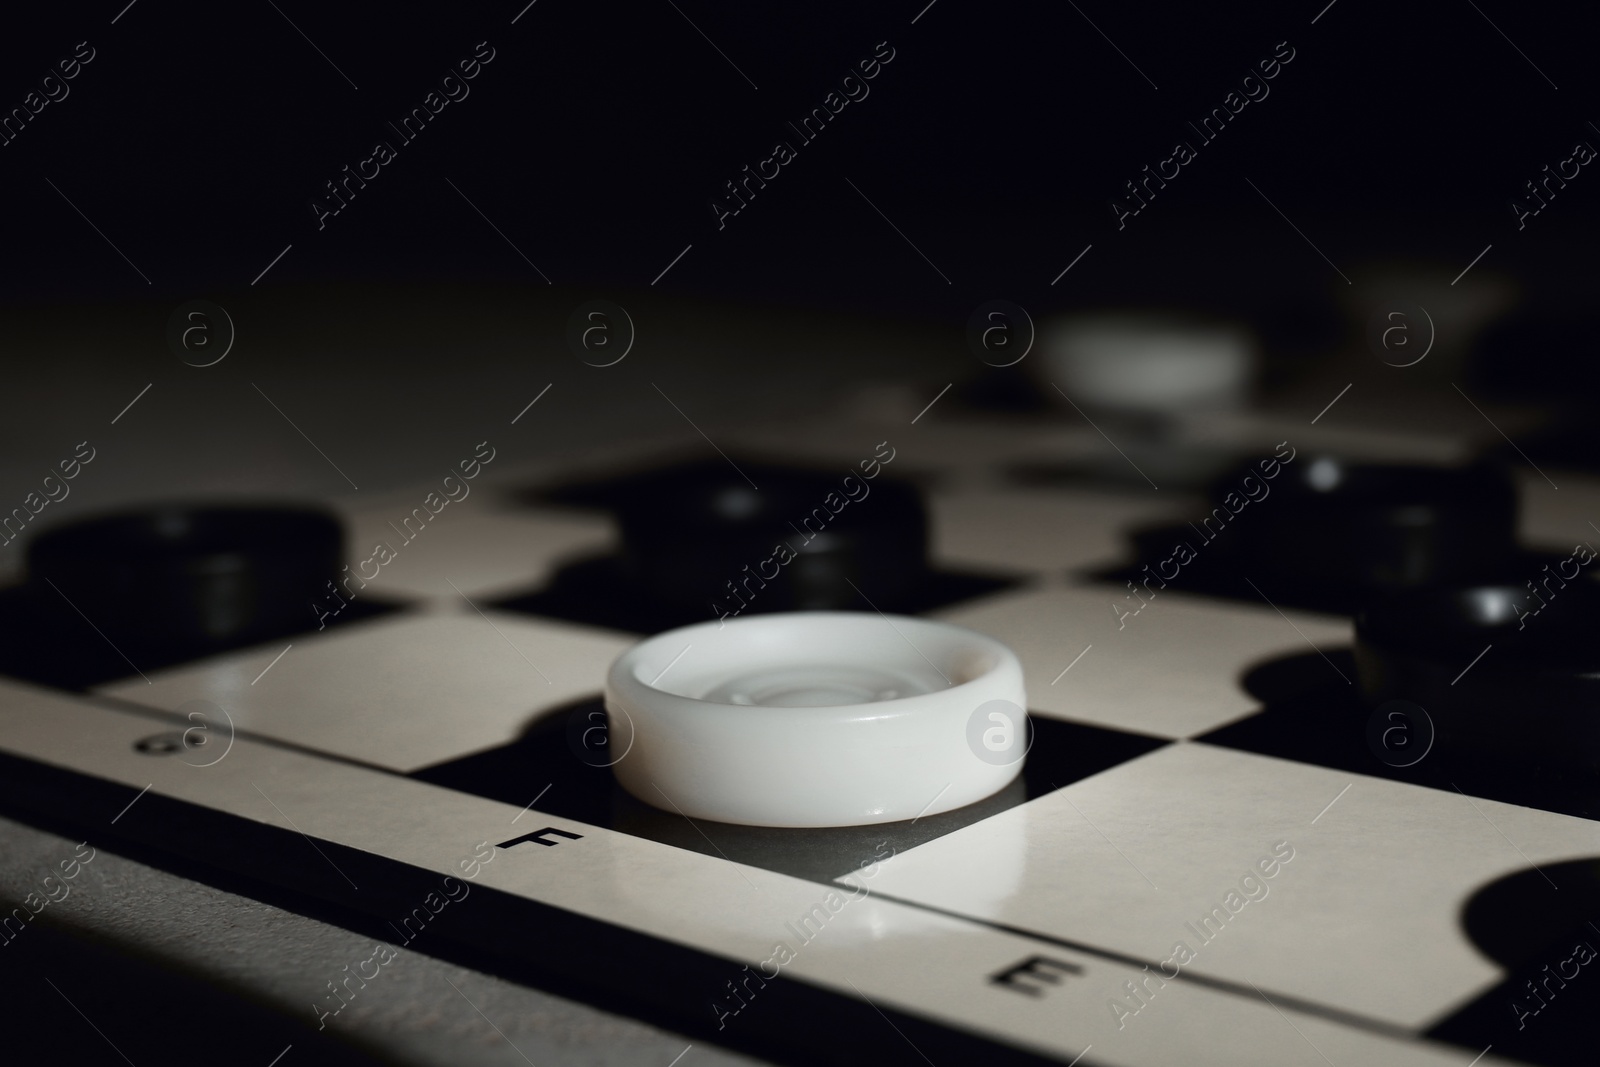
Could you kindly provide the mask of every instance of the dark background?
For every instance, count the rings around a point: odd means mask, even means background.
[[[511,25],[523,3],[416,5],[209,4],[140,0],[111,24],[126,0],[66,6],[9,27],[0,44],[0,105],[16,107],[37,79],[86,39],[98,55],[0,156],[4,211],[3,293],[10,302],[178,299],[246,286],[287,243],[295,245],[261,284],[343,281],[546,283],[447,184],[448,177],[558,286],[644,287],[689,243],[695,246],[659,284],[669,292],[881,311],[960,314],[990,295],[1056,304],[1140,298],[1255,309],[1272,298],[1313,306],[1335,274],[1245,182],[1252,180],[1355,282],[1370,261],[1402,256],[1454,275],[1488,242],[1497,248],[1483,264],[1535,285],[1575,286],[1598,202],[1584,174],[1520,234],[1508,204],[1520,185],[1591,137],[1594,19],[1567,5],[1446,2],[1405,5],[1339,0],[1312,25],[1324,0],[1300,4],[981,4],[952,0],[891,4],[588,3],[540,0]],[[397,160],[320,233],[307,206],[326,180],[366,156],[385,128],[485,39],[497,57]],[[1297,54],[1269,88],[1122,233],[1106,204],[1126,179],[1170,154],[1171,145],[1282,40]],[[882,40],[896,58],[750,207],[719,232],[707,203],[725,181],[770,153],[770,145]],[[855,183],[949,278],[948,286],[845,181]],[[46,182],[57,185],[150,280],[148,286]],[[1097,247],[1064,289],[1048,282],[1089,242]]]
[[[1357,0],[1280,4],[746,4],[705,2],[335,5],[110,0],[8,19],[0,44],[0,107],[12,108],[83,40],[97,55],[0,155],[0,355],[10,367],[13,402],[0,441],[42,464],[88,432],[66,416],[92,386],[107,418],[147,384],[140,462],[167,466],[175,487],[214,491],[224,469],[184,480],[194,458],[231,433],[289,431],[251,389],[252,382],[316,441],[360,427],[343,458],[370,471],[439,419],[442,393],[473,427],[557,383],[547,407],[585,413],[638,392],[631,421],[683,427],[650,383],[701,420],[792,414],[809,382],[909,380],[927,397],[955,376],[991,374],[965,349],[963,326],[979,302],[1003,297],[1035,316],[1112,306],[1175,307],[1246,320],[1265,341],[1264,383],[1326,395],[1379,366],[1361,345],[1361,301],[1396,282],[1472,302],[1481,285],[1552,327],[1539,345],[1501,344],[1459,372],[1479,401],[1565,399],[1596,379],[1587,356],[1599,179],[1584,171],[1520,232],[1510,204],[1525,183],[1590,139],[1595,17],[1570,5]],[[572,309],[593,297],[627,305],[640,332],[636,354],[603,383],[563,342]],[[164,339],[168,316],[193,298],[222,303],[239,331],[235,353],[207,377],[175,359]],[[896,55],[812,144],[802,145],[787,130],[883,41]],[[388,130],[483,40],[496,56],[410,145]],[[1212,144],[1189,129],[1282,42],[1295,56]],[[1199,154],[1121,231],[1108,202],[1182,138]],[[320,231],[308,204],[383,137],[399,155]],[[709,202],[784,137],[799,155],[721,230]],[[263,487],[342,491],[346,485],[314,457]],[[584,427],[551,415],[529,433],[570,442]],[[1430,361],[1449,405],[1454,370]],[[430,444],[428,454],[455,452],[460,429]],[[416,476],[421,460],[400,462],[394,481]],[[178,429],[191,435],[180,451],[161,451]],[[1491,244],[1459,289],[1448,284]]]

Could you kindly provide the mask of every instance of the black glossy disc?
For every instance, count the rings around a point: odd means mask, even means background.
[[[1360,463],[1304,453],[1285,464],[1271,458],[1250,461],[1218,479],[1211,488],[1211,510],[1189,522],[1137,530],[1131,535],[1140,564],[1129,573],[1137,580],[1154,573],[1187,590],[1260,602],[1263,595],[1277,603],[1337,613],[1353,613],[1372,593],[1449,581],[1503,577],[1525,566],[1515,542],[1516,497],[1513,483],[1503,469],[1487,463],[1458,467]]]
[[[863,596],[895,603],[904,600],[924,571],[928,521],[918,492],[907,484],[843,469],[834,473],[763,465],[741,465],[742,474],[727,463],[712,461],[669,470],[644,480],[617,505],[624,541],[624,568],[640,587],[669,602],[706,610],[714,603],[723,611],[813,610],[863,606]]]
[[[1374,589],[1418,586],[1477,573],[1504,560],[1515,547],[1516,496],[1511,480],[1501,469],[1485,464],[1456,468],[1360,463],[1306,454],[1284,468],[1269,485],[1272,494],[1251,506],[1258,513],[1238,515],[1238,550],[1271,573],[1327,585],[1352,584]],[[1237,478],[1220,480],[1212,494],[1219,501],[1243,484],[1244,471]]]
[[[322,510],[281,507],[187,507],[173,505],[107,516],[71,524],[39,535],[28,547],[29,588],[37,604],[51,605],[57,615],[69,606],[137,665],[169,663],[303,630],[316,621],[313,603],[327,597],[327,583],[341,577],[342,533],[337,519]]]
[[[1362,693],[1372,705],[1399,698],[1421,705],[1433,720],[1441,743],[1494,753],[1509,761],[1530,762],[1600,775],[1600,588],[1573,565],[1542,570],[1522,584],[1505,582],[1392,591],[1375,599],[1356,616],[1356,659]],[[1563,570],[1576,576],[1564,580]]]

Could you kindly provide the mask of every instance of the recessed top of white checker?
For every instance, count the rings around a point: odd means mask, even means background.
[[[598,697],[610,662],[634,641],[629,636],[506,613],[405,616],[374,620],[150,673],[151,685],[136,677],[98,688],[97,692],[171,710],[197,698],[217,703],[242,730],[406,772],[513,740],[540,713],[584,697]]]
[[[1408,1027],[1423,1028],[1502,978],[1500,968],[1478,952],[1459,927],[1459,911],[1475,891],[1499,877],[1556,861],[1600,853],[1591,821],[1197,743],[1180,743],[1154,752],[902,853],[885,864],[873,885],[881,893],[1152,960],[1168,960],[1182,941],[1196,957],[1178,969],[1258,986]],[[1275,856],[1290,856],[1265,878],[1257,864]],[[1194,930],[1217,907],[1227,918]]]
[[[992,635],[1012,648],[1022,661],[1031,710],[1062,718],[1172,738],[1191,737],[1235,720],[1261,705],[1241,685],[1248,668],[1286,655],[1309,654],[1348,645],[1352,636],[1349,620],[1292,611],[1282,614],[1263,603],[1260,607],[1186,595],[1172,590],[1161,591],[1136,614],[1118,615],[1139,609],[1140,603],[1125,588],[1107,584],[1016,591],[934,613],[937,617]],[[1332,664],[1327,667],[1330,684],[1346,684]]]

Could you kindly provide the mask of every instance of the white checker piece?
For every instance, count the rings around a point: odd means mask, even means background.
[[[96,692],[171,711],[193,699],[211,700],[228,712],[238,729],[406,772],[512,741],[541,713],[580,698],[596,696],[607,667],[635,639],[631,636],[501,612],[476,613],[464,607],[459,615],[399,615],[352,624],[323,634],[296,639],[281,661],[271,664],[285,645],[260,646],[151,674],[151,685],[136,677],[100,687]]]
[[[1318,1067],[1325,1062],[1461,1067],[1461,1051],[1355,1027],[1191,983],[1169,984],[1161,1013],[1119,1030],[1100,996],[1070,994],[1120,986],[1142,975],[1134,968],[877,897],[902,860],[887,860],[869,883],[872,894],[846,902],[802,943],[789,927],[821,906],[828,890],[817,884],[563,819],[556,821],[583,835],[556,848],[499,850],[477,879],[483,885],[727,958],[730,981],[769,958],[780,940],[795,950],[783,973],[872,1003],[920,1014],[1069,1061],[1093,1045],[1093,1063],[1148,1067],[1184,1063],[1239,1067]],[[137,754],[132,743],[151,729],[148,719],[30,687],[0,680],[0,746],[46,763],[75,768],[127,786],[131,798],[142,789],[450,875],[479,841],[499,841],[525,813],[508,805],[241,737],[224,761],[205,769]],[[1084,968],[1047,1000],[1024,996],[985,980],[990,975],[1042,951]],[[1286,942],[1286,959],[1303,965],[1308,957]],[[347,877],[329,860],[329,882]],[[1127,890],[1123,880],[1106,878],[1106,889]],[[1093,887],[1096,875],[1084,864],[1082,882]],[[1490,1056],[1479,1061],[1487,1067],[1505,1062]],[[707,1004],[724,990],[706,989]]]
[[[1419,1031],[1503,978],[1500,968],[1477,952],[1460,931],[1458,913],[1472,893],[1498,877],[1594,852],[1594,824],[1586,820],[1195,743],[1180,743],[1153,752],[887,860],[872,884],[877,892],[1155,961],[1166,961],[1182,940],[1196,955],[1182,970],[1250,984]],[[1199,924],[1278,842],[1287,840],[1295,853],[1265,884],[1266,895],[1245,904],[1224,924],[1214,921],[1204,942],[1186,924]],[[1126,1027],[1133,1028],[1158,1015],[1171,982]]]
[[[1116,586],[1022,589],[936,612],[931,615],[996,637],[1017,653],[1023,665],[1030,710],[1055,717],[1169,738],[1191,738],[1258,710],[1260,702],[1245,691],[1239,680],[1249,666],[1289,655],[1325,651],[1349,644],[1353,634],[1349,620],[1295,611],[1281,613],[1268,606],[1239,605],[1162,590],[1137,615],[1118,619],[1114,602],[1131,612],[1139,602],[1120,596]],[[1329,680],[1338,685],[1337,669],[1329,665]]]

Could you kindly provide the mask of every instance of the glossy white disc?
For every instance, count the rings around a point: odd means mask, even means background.
[[[612,768],[629,793],[657,807],[700,819],[769,826],[840,826],[908,820],[970,804],[1003,788],[1020,773],[1027,746],[1026,699],[1019,661],[1003,643],[964,628],[919,618],[848,612],[797,612],[707,622],[650,637],[617,658],[608,674],[605,697],[613,749],[627,752]]]

